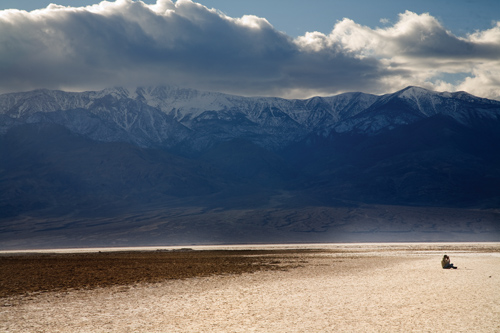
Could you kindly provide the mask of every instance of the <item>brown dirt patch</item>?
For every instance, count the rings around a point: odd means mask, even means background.
[[[145,251],[84,253],[72,254],[26,254],[0,255],[0,298],[17,295],[26,295],[34,293],[75,289],[88,289],[118,285],[129,285],[139,283],[152,283],[166,280],[223,274],[234,274],[249,273],[261,270],[284,269],[298,266],[300,262],[292,263],[294,258],[285,255],[291,251],[263,251],[239,250],[223,251]],[[292,252],[297,254],[297,249]]]

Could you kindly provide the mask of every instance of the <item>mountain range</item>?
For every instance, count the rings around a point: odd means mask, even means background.
[[[500,240],[500,102],[476,97],[464,92],[437,92],[411,86],[397,92],[379,96],[357,92],[302,100],[261,97],[245,97],[171,87],[116,88],[89,92],[70,92],[43,90],[0,95],[0,248],[117,245],[292,242],[476,240]]]

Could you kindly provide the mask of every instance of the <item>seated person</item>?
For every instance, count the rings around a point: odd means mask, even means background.
[[[452,269],[457,269],[451,262],[450,264],[450,260],[449,256],[445,255],[444,256],[441,262],[443,270],[444,269],[449,269],[454,268]]]

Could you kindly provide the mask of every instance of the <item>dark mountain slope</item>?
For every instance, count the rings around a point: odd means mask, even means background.
[[[294,174],[293,170],[288,167],[286,161],[275,153],[267,150],[249,141],[241,139],[233,139],[233,140],[222,142],[207,150],[200,156],[200,160],[209,163],[223,173],[227,180],[269,187],[282,186],[288,181],[292,181]]]
[[[351,134],[333,134],[327,138],[310,138],[294,147],[290,147],[286,153],[290,160],[297,161],[297,166],[305,176],[302,184],[317,198],[342,198],[346,200],[384,204],[447,206],[492,207],[500,207],[500,123],[485,122],[468,128],[449,117],[438,115],[374,135]]]
[[[107,206],[122,206],[166,200],[170,197],[201,196],[214,192],[218,187],[217,182],[199,163],[169,154],[161,150],[144,149],[127,143],[103,143],[90,140],[74,134],[61,126],[52,124],[30,124],[14,128],[0,139],[0,180],[2,187],[0,198],[2,215],[15,215],[37,210],[53,215],[66,214],[73,212],[87,216],[103,210]]]

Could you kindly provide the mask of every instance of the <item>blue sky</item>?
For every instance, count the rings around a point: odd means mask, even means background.
[[[1,0],[0,6],[0,92],[46,88],[74,90],[100,89],[109,86],[143,84],[173,84],[245,95],[270,95],[301,98],[316,95],[331,95],[346,91],[362,91],[372,93],[390,92],[408,85],[417,85],[436,90],[466,90],[481,97],[500,98],[500,0],[427,0],[415,1],[393,0],[380,1],[366,0],[313,0],[309,1],[287,0],[261,0],[245,1],[223,0],[174,1],[164,0],[139,2],[131,0],[103,3],[98,6],[84,7],[101,2],[89,0]],[[29,11],[44,8],[40,11],[20,14],[10,8]],[[52,2],[73,8],[46,7]]]
[[[267,18],[276,28],[294,36],[301,35],[308,31],[318,31],[327,33],[331,31],[336,21],[347,17],[361,24],[372,27],[383,26],[380,21],[384,19],[394,22],[399,14],[408,10],[418,13],[428,12],[442,22],[456,34],[462,35],[473,30],[490,28],[493,21],[500,20],[500,1],[494,0],[473,1],[469,0],[384,0],[379,1],[367,0],[316,0],[308,1],[290,0],[268,1],[264,0],[242,1],[220,0],[205,0],[199,2],[209,7],[217,8],[232,16],[241,16],[249,13]]]
[[[380,21],[384,19],[391,21],[397,20],[397,15],[408,10],[418,13],[428,12],[440,21],[455,34],[461,36],[479,29],[483,30],[491,27],[493,22],[500,20],[500,0],[382,0],[378,1],[368,0],[312,0],[306,2],[302,0],[253,0],[249,1],[227,0],[201,0],[197,2],[211,8],[215,8],[232,17],[240,17],[247,14],[255,15],[266,18],[275,28],[295,37],[309,31],[319,31],[325,33],[331,31],[335,22],[346,17],[352,19],[358,23],[372,27],[383,26]],[[1,0],[0,4],[0,10],[12,8],[20,9],[29,11],[47,7],[50,3],[54,3],[66,6],[80,7],[99,3],[100,0]],[[144,0],[148,4],[154,4],[156,0]]]

